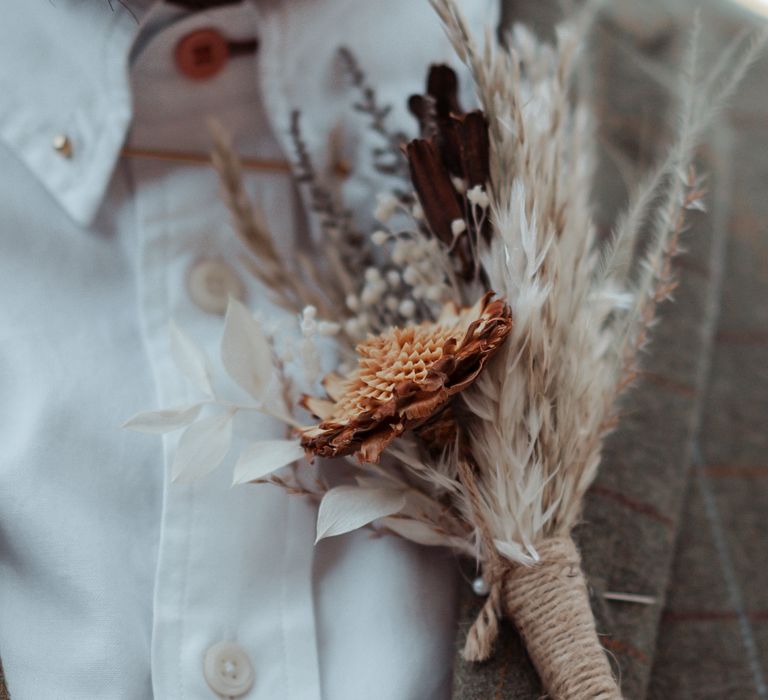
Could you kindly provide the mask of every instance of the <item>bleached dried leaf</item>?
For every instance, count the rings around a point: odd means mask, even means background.
[[[366,489],[355,486],[339,486],[328,491],[321,502],[318,513],[316,542],[324,538],[343,534],[355,530],[376,520],[397,513],[405,506],[407,496],[401,491],[390,489]]]
[[[220,465],[229,450],[232,433],[232,413],[228,412],[198,421],[187,428],[180,438],[172,466],[172,480],[182,483],[187,483],[203,477]]]
[[[202,404],[198,403],[176,408],[142,412],[138,413],[124,423],[122,427],[139,432],[154,434],[161,434],[177,430],[190,424],[196,419],[200,412]]]
[[[225,325],[221,345],[221,357],[223,365],[231,377],[254,398],[261,400],[274,371],[271,346],[261,327],[249,311],[240,301],[230,298],[225,320]]]
[[[212,370],[209,358],[205,353],[175,322],[171,322],[170,348],[172,357],[179,370],[199,389],[209,396],[213,396],[213,390],[211,382]]]
[[[243,451],[234,469],[233,484],[240,484],[264,478],[273,472],[304,457],[304,451],[298,440],[266,440],[253,443]]]

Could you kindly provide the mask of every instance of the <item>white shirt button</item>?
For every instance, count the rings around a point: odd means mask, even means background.
[[[189,271],[187,282],[188,293],[193,302],[202,310],[208,313],[223,315],[226,311],[230,296],[241,301],[245,301],[246,289],[244,284],[234,269],[227,263],[220,259],[210,258],[202,258],[193,264]]]
[[[254,681],[254,671],[248,656],[238,643],[231,641],[222,641],[210,647],[207,651],[204,658],[204,676],[210,688],[215,692],[224,697],[229,698],[242,696],[250,690]]]

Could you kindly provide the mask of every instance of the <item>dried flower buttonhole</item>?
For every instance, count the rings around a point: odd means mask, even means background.
[[[452,303],[447,303],[437,321],[402,327],[393,327],[379,335],[371,336],[357,347],[358,367],[346,378],[332,372],[323,382],[330,399],[303,396],[302,404],[322,421],[301,431],[301,444],[309,453],[324,457],[335,457],[353,454],[362,462],[376,462],[387,445],[407,430],[421,425],[443,407],[450,397],[470,386],[482,370],[486,362],[501,345],[512,327],[511,312],[506,303],[488,292],[472,307],[458,308]]]

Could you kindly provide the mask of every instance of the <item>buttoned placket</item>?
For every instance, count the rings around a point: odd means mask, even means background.
[[[206,698],[225,692],[227,677],[248,664],[254,677],[225,697],[312,699],[320,695],[311,582],[315,510],[307,503],[269,485],[231,488],[231,461],[207,477],[192,484],[171,483],[169,477],[176,439],[165,441],[165,482],[154,608],[152,671],[154,693],[157,698]],[[290,320],[267,301],[268,296],[238,261],[244,252],[229,226],[229,216],[218,196],[218,180],[210,167],[138,160],[128,162],[135,188],[136,225],[139,244],[139,302],[160,405],[177,405],[201,400],[172,364],[168,338],[171,319],[215,357],[222,327],[221,307],[212,302],[201,275],[215,275],[229,291],[236,289],[271,327],[287,329]],[[179,41],[211,26],[230,39],[246,40],[258,34],[258,15],[249,5],[206,12],[170,24],[143,46],[132,68],[135,114],[128,146],[204,152],[211,146],[205,116],[215,114],[233,135],[239,152],[262,157],[282,156],[262,110],[254,58],[246,56],[232,59],[213,77],[194,81],[180,72],[171,57]],[[246,183],[256,200],[262,199],[269,222],[280,231],[279,245],[287,253],[301,224],[290,178],[281,173],[248,175]],[[253,437],[281,437],[283,427],[256,413],[235,419],[236,435],[246,433]],[[238,660],[221,657],[221,649],[237,649]],[[222,391],[233,390],[225,381]]]

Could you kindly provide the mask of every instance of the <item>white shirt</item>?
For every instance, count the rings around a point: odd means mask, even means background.
[[[404,107],[408,95],[422,90],[429,62],[454,61],[439,22],[425,0],[272,0],[190,14],[169,7],[90,0],[12,0],[0,20],[0,482],[0,650],[13,700],[127,699],[198,700],[216,698],[203,662],[208,649],[226,640],[253,668],[252,700],[395,700],[443,698],[449,695],[454,631],[455,562],[439,551],[361,532],[314,544],[314,506],[271,485],[231,487],[231,463],[193,484],[172,484],[168,476],[175,444],[120,429],[130,415],[152,407],[183,404],[195,397],[170,360],[168,329],[172,319],[213,354],[221,333],[222,317],[202,310],[189,293],[189,273],[200,260],[213,260],[245,285],[248,307],[279,324],[282,314],[240,263],[241,246],[232,230],[210,167],[118,157],[122,146],[205,152],[211,147],[204,117],[215,114],[233,134],[238,152],[259,157],[292,157],[288,126],[291,109],[302,109],[304,138],[317,164],[328,164],[329,134],[336,133],[355,168],[345,187],[347,202],[365,225],[381,181],[367,162],[373,136],[351,106],[356,99],[335,56],[339,44],[351,47],[384,102],[392,102],[394,126],[416,131]],[[231,39],[259,38],[257,55],[230,59],[221,73],[203,82],[181,77],[173,62],[173,47],[187,33],[210,25]],[[281,250],[289,255],[305,233],[303,206],[288,175],[250,173],[246,186],[263,205]],[[465,0],[462,4],[474,28],[497,24],[496,0]],[[265,417],[237,426],[241,433],[278,431]],[[69,159],[52,147],[56,135],[66,135],[73,150]]]

